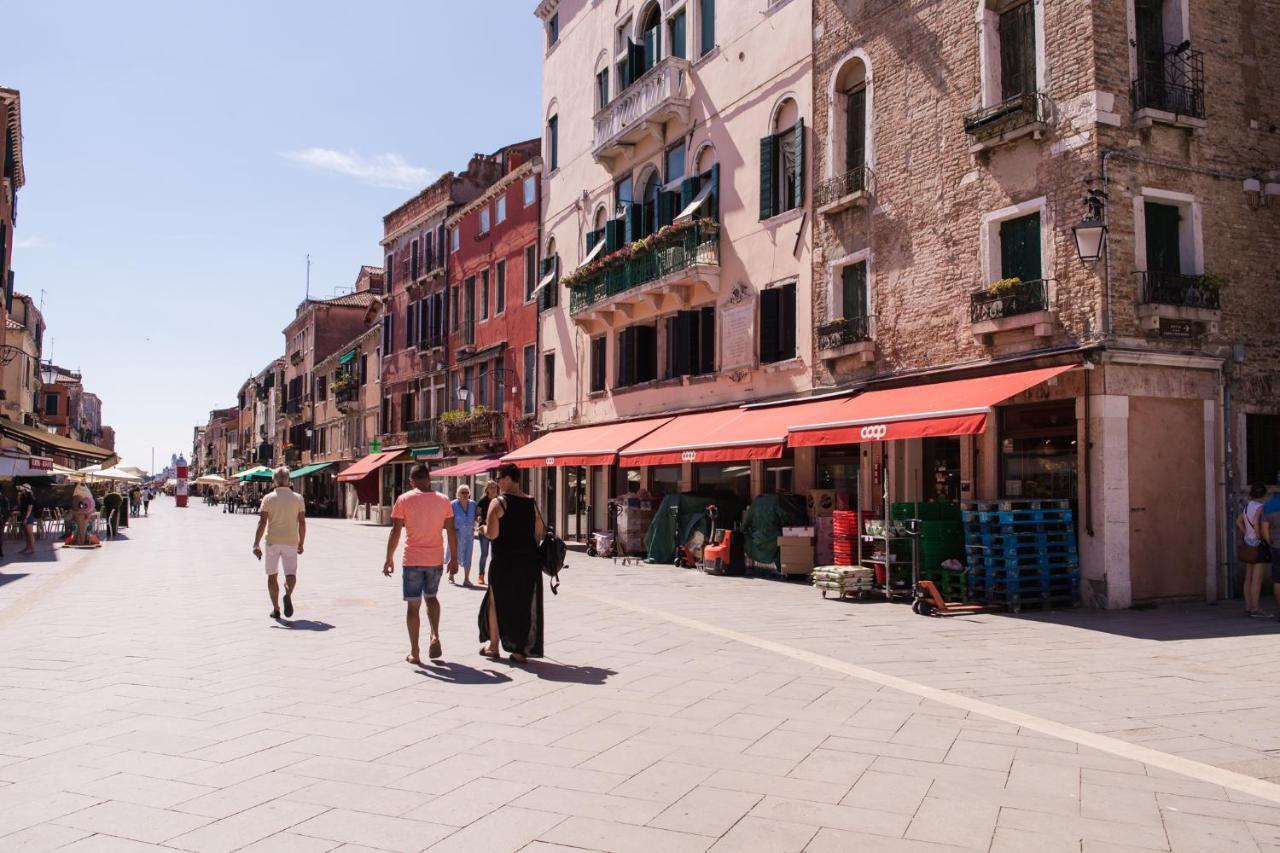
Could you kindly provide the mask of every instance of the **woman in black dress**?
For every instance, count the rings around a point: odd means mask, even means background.
[[[487,590],[479,612],[480,641],[487,644],[480,649],[480,654],[496,660],[500,657],[499,642],[515,662],[524,663],[528,657],[541,657],[543,653],[543,599],[541,573],[537,559],[537,547],[545,532],[545,524],[534,500],[520,491],[519,469],[510,463],[499,466],[496,477],[501,495],[490,502],[483,532],[492,544]]]

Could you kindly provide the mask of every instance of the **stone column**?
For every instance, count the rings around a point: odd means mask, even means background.
[[[1108,609],[1126,609],[1132,602],[1130,547],[1130,495],[1128,454],[1129,432],[1129,399],[1125,396],[1099,394],[1091,396],[1091,430],[1093,441],[1093,471],[1088,483],[1093,504],[1095,537],[1082,536],[1080,543],[1082,562],[1082,598],[1086,605],[1103,602]]]

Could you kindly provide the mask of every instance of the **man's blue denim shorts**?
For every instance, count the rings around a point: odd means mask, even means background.
[[[437,596],[443,573],[443,566],[429,566],[425,567],[409,566],[404,566],[402,570],[402,580],[403,594],[405,601],[415,601],[424,597],[433,599]]]

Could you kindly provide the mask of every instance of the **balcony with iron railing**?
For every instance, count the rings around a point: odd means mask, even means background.
[[[1053,281],[1049,279],[1027,280],[1007,279],[994,283],[986,289],[970,294],[970,319],[974,336],[985,345],[992,345],[995,335],[1008,332],[1029,330],[1035,337],[1050,337],[1056,320],[1052,305]]]
[[[302,414],[303,400],[301,397],[294,397],[285,401],[282,407],[282,413],[287,416],[293,416]]]
[[[816,331],[818,354],[823,361],[832,362],[848,358],[854,358],[862,364],[872,363],[875,357],[875,345],[871,338],[871,326],[869,317],[841,317],[819,326]]]
[[[441,437],[445,445],[459,451],[471,451],[488,448],[493,448],[503,442],[503,429],[506,416],[504,412],[477,408],[469,414],[458,411],[445,413],[439,420]]]
[[[1166,45],[1161,55],[1139,60],[1137,78],[1132,83],[1132,104],[1135,115],[1135,124],[1141,128],[1155,122],[1192,128],[1203,127],[1205,116],[1204,82],[1204,62],[1202,52],[1190,49],[1189,42],[1178,45]]]
[[[476,343],[476,320],[472,317],[464,317],[451,331],[452,342],[456,348],[456,352],[463,353],[473,350]]]
[[[1137,310],[1140,329],[1149,332],[1160,332],[1163,323],[1174,322],[1198,324],[1202,331],[1215,332],[1220,317],[1221,291],[1226,283],[1222,277],[1214,274],[1187,274],[1158,271],[1138,271],[1140,300]]]
[[[595,114],[593,154],[597,161],[610,163],[646,137],[652,135],[661,141],[665,125],[669,122],[688,123],[690,113],[691,63],[686,59],[670,56],[655,64]]]
[[[571,313],[576,322],[587,325],[602,322],[612,327],[619,313],[632,320],[637,303],[646,302],[652,305],[654,296],[680,289],[683,294],[686,289],[696,286],[711,294],[718,292],[720,280],[720,226],[712,220],[702,219],[665,227],[653,235],[634,242],[575,271],[563,279],[571,294]]]
[[[833,215],[849,208],[868,204],[876,193],[876,178],[871,168],[865,165],[850,170],[819,183],[815,189],[814,200],[818,214]]]
[[[406,423],[406,430],[408,442],[413,445],[428,444],[438,444],[440,440],[439,422],[435,419],[419,420]]]
[[[1047,130],[1050,117],[1050,101],[1044,93],[1030,92],[1014,96],[995,104],[978,108],[966,114],[964,120],[964,128],[970,140],[970,152],[977,153],[1027,135],[1039,138]]]
[[[347,412],[357,407],[362,387],[354,381],[349,384],[334,384],[334,402],[340,411]]]

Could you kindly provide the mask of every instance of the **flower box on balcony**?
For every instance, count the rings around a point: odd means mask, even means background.
[[[1226,284],[1225,278],[1214,274],[1193,275],[1155,271],[1140,271],[1141,301],[1137,308],[1139,327],[1144,332],[1161,332],[1161,321],[1189,321],[1196,324],[1207,334],[1216,334],[1220,317],[1221,291]]]
[[[464,448],[479,445],[495,444],[502,441],[502,423],[505,415],[499,411],[493,411],[478,407],[469,414],[458,411],[446,412],[440,418],[441,435],[445,444],[451,447]]]
[[[861,365],[872,363],[875,358],[875,344],[871,339],[869,317],[854,317],[852,318],[841,318],[817,327],[817,337],[819,358],[828,363],[852,357]]]
[[[1020,330],[1029,332],[1036,338],[1052,337],[1056,319],[1052,306],[1052,280],[1042,279],[1023,282],[1017,279],[1005,279],[994,283],[984,290],[971,294],[971,330],[977,340],[985,346],[992,346],[996,335]]]

